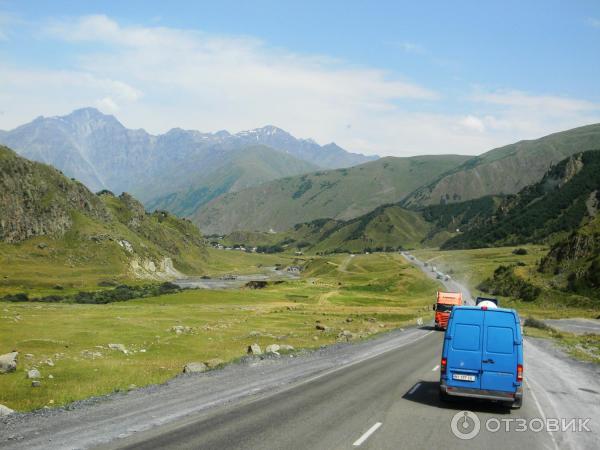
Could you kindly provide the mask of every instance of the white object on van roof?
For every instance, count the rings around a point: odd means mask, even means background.
[[[497,309],[498,307],[494,302],[487,300],[483,300],[485,301],[481,301],[477,306],[481,308],[483,307],[487,307],[489,309]]]

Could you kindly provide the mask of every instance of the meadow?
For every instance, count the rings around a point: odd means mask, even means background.
[[[430,307],[438,285],[396,254],[340,255],[329,258],[312,257],[303,261],[306,267],[301,279],[270,285],[264,289],[190,290],[180,293],[104,305],[23,303],[0,302],[0,354],[16,349],[20,352],[17,372],[0,376],[0,403],[17,410],[27,411],[47,406],[64,405],[79,399],[166,381],[180,373],[186,363],[216,359],[226,363],[245,355],[248,345],[256,342],[263,348],[272,343],[293,345],[296,349],[309,349],[344,340],[339,334],[345,330],[352,333],[352,340],[363,339],[394,328],[415,324],[416,318],[431,319]],[[215,255],[214,273],[244,270],[251,272],[286,256],[248,255],[221,251]],[[41,387],[34,388],[25,376],[26,369],[38,368],[43,376]],[[110,343],[123,345],[128,353],[108,348]],[[317,321],[328,327],[324,332],[316,329]],[[90,277],[90,286],[96,281],[97,277]],[[241,256],[247,260],[234,262]],[[179,334],[174,327],[183,327]]]

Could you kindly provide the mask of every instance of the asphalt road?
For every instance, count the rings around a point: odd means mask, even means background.
[[[438,400],[439,359],[443,333],[434,331],[422,334],[409,344],[376,357],[294,386],[274,395],[218,409],[115,442],[107,448],[134,449],[348,449],[358,447],[376,449],[412,448],[417,449],[440,447],[449,448],[556,448],[549,433],[488,431],[483,426],[479,436],[467,441],[459,439],[452,434],[450,425],[452,418],[456,413],[466,409],[476,412],[483,423],[488,418],[505,419],[523,418],[527,420],[541,416],[535,404],[527,398],[522,410],[512,411],[500,405],[482,402],[463,401],[444,404]],[[364,441],[360,442],[361,436],[380,424]]]

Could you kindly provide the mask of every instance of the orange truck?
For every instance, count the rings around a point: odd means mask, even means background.
[[[437,291],[437,303],[433,305],[433,309],[435,312],[435,329],[446,330],[451,310],[455,306],[459,306],[463,305],[462,293],[448,292]]]

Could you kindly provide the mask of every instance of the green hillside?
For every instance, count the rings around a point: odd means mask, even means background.
[[[547,274],[554,275],[554,284],[567,290],[600,299],[600,215],[591,218],[585,219],[583,225],[564,238],[554,243],[546,256],[540,261],[539,268],[540,272]],[[597,193],[596,202],[600,200]]]
[[[426,205],[463,201],[490,195],[515,194],[523,188],[540,180],[552,165],[575,153],[600,148],[600,124],[594,124],[557,133],[535,140],[522,141],[493,150],[471,159],[459,166],[452,169],[434,181],[416,190],[403,201],[403,207],[420,207]]]
[[[198,210],[191,218],[206,233],[228,233],[235,230],[283,231],[295,225],[324,217],[345,220],[357,217],[385,204],[397,202],[412,191],[465,161],[469,157],[454,155],[441,155],[404,158],[389,157],[350,168],[317,172],[277,180],[252,188],[221,196]]]
[[[178,276],[178,271],[201,274],[206,265],[207,253],[198,230],[190,221],[179,219],[165,212],[147,213],[139,202],[126,193],[118,197],[107,191],[95,195],[79,182],[67,178],[54,168],[22,158],[6,147],[0,147],[0,209],[3,213],[0,219],[0,293],[30,288],[53,290],[57,285],[61,289],[74,289],[92,285],[138,279],[168,279]]]
[[[596,215],[598,207],[598,191],[600,187],[600,151],[596,150],[577,154],[562,161],[550,169],[541,181],[525,188],[518,193],[503,200],[494,215],[466,232],[449,240],[442,247],[447,249],[489,247],[503,245],[514,245],[529,242],[543,242],[554,236],[563,235],[577,229],[587,217]]]
[[[196,210],[216,197],[225,193],[234,192],[280,178],[309,172],[317,170],[316,166],[308,162],[296,158],[286,153],[264,146],[254,146],[227,153],[225,161],[214,170],[207,170],[188,180],[189,188],[157,197],[144,202],[149,209],[164,209],[183,217],[192,215]],[[163,193],[169,189],[165,186],[160,189]]]

